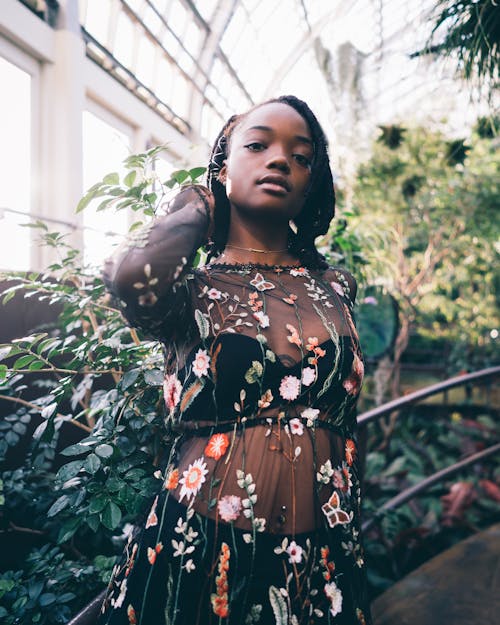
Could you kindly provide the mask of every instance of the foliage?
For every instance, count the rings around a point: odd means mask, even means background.
[[[497,458],[491,457],[482,461],[441,483],[435,485],[403,506],[386,512],[378,526],[365,534],[365,547],[371,591],[374,597],[430,558],[470,535],[500,521],[500,466]],[[474,419],[469,418],[466,403],[462,412],[455,411],[438,419],[433,419],[429,407],[424,404],[400,414],[389,445],[385,445],[379,429],[373,425],[369,427],[368,450],[365,471],[365,517],[371,517],[391,498],[441,469],[454,464],[460,459],[487,447],[499,438],[499,426],[486,412]]]
[[[500,226],[498,210],[500,157],[496,139],[482,138],[476,134],[466,139],[451,141],[440,133],[421,128],[408,128],[397,145],[385,141],[383,132],[380,141],[375,142],[370,160],[359,167],[353,196],[354,216],[352,225],[363,239],[369,282],[385,286],[397,300],[400,308],[399,333],[394,352],[394,366],[399,363],[414,329],[436,338],[444,338],[458,346],[456,361],[448,363],[450,371],[488,365],[494,356],[494,331],[498,323],[495,289],[498,250],[494,243]],[[393,396],[399,395],[398,376],[394,374]]]
[[[115,553],[121,552],[126,535],[123,530],[131,525],[156,490],[157,472],[168,446],[162,390],[163,360],[160,346],[126,327],[104,288],[101,278],[82,266],[78,253],[66,244],[62,234],[49,232],[43,223],[33,224],[41,233],[41,242],[53,248],[60,257],[42,274],[12,274],[4,277],[10,284],[3,292],[4,305],[14,298],[36,298],[58,311],[56,324],[0,346],[0,400],[7,413],[0,425],[0,463],[9,460],[2,471],[3,502],[0,532],[4,541],[8,535],[16,557],[0,573],[0,620],[17,625],[63,623],[94,596],[109,576]],[[161,148],[127,158],[125,165],[127,171],[122,179],[111,173],[88,191],[78,206],[79,211],[99,197],[98,209],[135,210],[141,221],[159,212],[171,191],[177,191],[181,185],[196,182],[205,169],[177,170],[168,181],[159,181],[154,172],[154,161]],[[11,450],[18,450],[29,444],[25,456],[13,462]]]
[[[499,77],[500,41],[500,14],[496,0],[438,0],[436,5],[434,26],[432,32],[431,40],[422,52],[434,52],[444,56],[456,55],[460,70],[466,79],[470,79],[476,76],[480,79],[491,78],[493,88],[498,82]]]

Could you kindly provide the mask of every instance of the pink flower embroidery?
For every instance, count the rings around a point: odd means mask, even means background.
[[[228,522],[235,521],[240,514],[242,507],[241,498],[237,496],[233,495],[227,495],[218,500],[218,511],[223,521]]]
[[[331,284],[332,287],[336,293],[340,296],[345,296],[345,292],[341,285],[337,282],[332,281]]]
[[[364,365],[361,359],[355,354],[354,354],[351,372],[349,376],[343,381],[343,386],[347,393],[351,395],[357,394],[360,388],[364,373]]]
[[[302,371],[302,382],[304,386],[308,386],[310,385],[315,381],[316,375],[314,368],[310,367],[305,367]]]
[[[294,276],[295,277],[303,275],[307,275],[307,270],[303,267],[298,267],[290,270],[290,275]]]
[[[171,410],[176,407],[179,401],[182,388],[182,386],[176,375],[172,374],[166,376],[163,384],[164,398],[168,409]]]
[[[193,363],[193,370],[196,376],[199,377],[205,376],[207,375],[210,363],[210,359],[206,350],[199,349],[195,355],[195,359]]]
[[[284,377],[281,382],[279,391],[282,398],[286,400],[291,401],[295,400],[298,396],[300,391],[300,381],[297,377],[289,375]]]

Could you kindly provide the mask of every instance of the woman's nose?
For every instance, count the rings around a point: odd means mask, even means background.
[[[269,159],[267,163],[267,167],[277,169],[284,172],[289,173],[290,169],[290,165],[288,160],[286,156],[282,153],[274,153]]]

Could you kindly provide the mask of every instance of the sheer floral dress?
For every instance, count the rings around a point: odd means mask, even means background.
[[[193,255],[205,238],[210,217],[202,192],[190,187],[179,210],[157,220],[128,240],[107,263],[103,274],[108,288],[121,302],[127,321],[162,341],[165,347],[164,395],[167,408],[167,426],[175,435],[175,442],[164,466],[161,485],[144,522],[131,536],[122,557],[114,569],[98,624],[179,625],[250,625],[361,624],[370,622],[364,587],[365,572],[359,530],[360,494],[354,409],[363,374],[363,363],[351,314],[356,282],[346,271],[300,266],[210,264],[194,270],[191,266]]]

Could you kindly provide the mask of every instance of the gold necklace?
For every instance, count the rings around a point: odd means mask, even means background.
[[[229,244],[226,244],[225,247],[244,251],[259,253],[267,254],[270,253],[278,253],[287,252],[288,248],[276,250],[264,250],[253,248],[251,248],[241,247]]]

